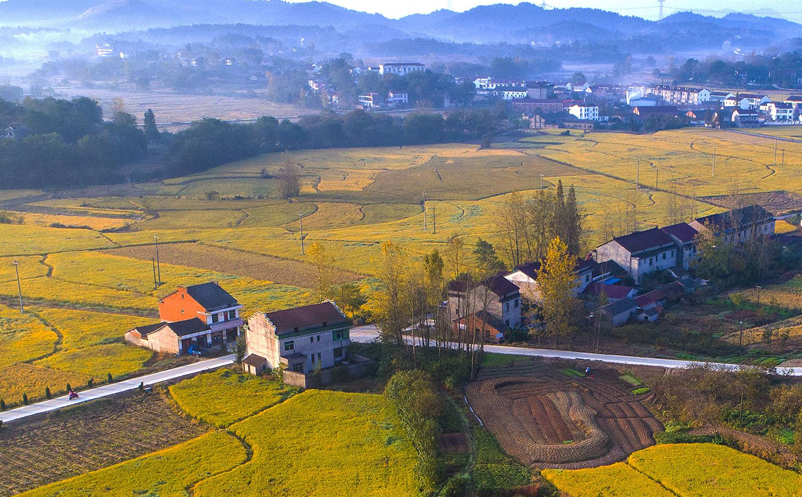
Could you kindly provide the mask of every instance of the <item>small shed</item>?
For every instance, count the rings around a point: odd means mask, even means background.
[[[248,373],[254,375],[259,375],[267,369],[268,364],[267,359],[263,357],[256,354],[251,354],[243,359],[242,364],[243,370]]]

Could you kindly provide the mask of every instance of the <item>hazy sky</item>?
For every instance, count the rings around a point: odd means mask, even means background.
[[[520,3],[514,0],[446,0],[326,0],[332,3],[356,10],[374,13],[380,13],[388,17],[396,18],[415,13],[427,13],[435,10],[448,8],[450,2],[451,10],[462,11],[478,6],[499,3]],[[707,14],[724,10],[753,11],[769,8],[793,18],[802,17],[802,4],[797,0],[738,0],[666,0],[664,6],[666,16],[679,10],[689,10],[693,8],[696,13]],[[560,8],[575,7],[591,7],[614,11],[628,15],[635,15],[646,18],[657,18],[657,0],[636,2],[625,0],[546,0],[546,5]],[[530,3],[540,4],[540,0],[530,0]]]

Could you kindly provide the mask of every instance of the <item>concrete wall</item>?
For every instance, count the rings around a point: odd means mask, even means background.
[[[165,353],[176,354],[180,353],[180,342],[177,336],[167,328],[164,328],[147,336],[147,339],[142,339],[137,337],[130,331],[125,334],[125,340],[128,342],[138,346],[144,347],[159,353]]]
[[[359,358],[359,362],[328,369],[323,369],[317,374],[305,374],[285,370],[283,373],[285,384],[302,388],[313,388],[329,384],[341,378],[355,378],[365,375],[375,362],[360,356],[355,356]]]
[[[280,362],[280,356],[278,340],[274,334],[274,330],[263,313],[259,312],[252,315],[248,321],[248,329],[246,336],[247,354],[255,354],[266,358],[268,363],[268,367],[272,369],[278,366]]]
[[[597,248],[596,260],[601,263],[606,261],[613,260],[626,270],[636,283],[639,283],[641,278],[645,275],[656,271],[669,269],[677,266],[677,248],[673,246],[664,249],[653,255],[648,256],[643,258],[639,257],[632,257],[629,251],[615,241],[611,241]],[[662,257],[665,253],[665,259]]]
[[[185,288],[179,287],[176,292],[159,301],[159,314],[161,320],[170,322],[181,321],[197,317],[206,323],[206,317],[201,314],[206,310],[187,293]]]

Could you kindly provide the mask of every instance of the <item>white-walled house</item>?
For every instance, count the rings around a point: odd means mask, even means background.
[[[678,248],[678,255],[677,265],[688,270],[692,262],[697,256],[696,238],[699,231],[687,223],[684,222],[660,228],[660,229],[670,237]]]
[[[481,282],[467,282],[460,280],[450,281],[448,289],[448,303],[452,319],[457,320],[468,314],[484,311],[486,306],[487,314],[500,322],[508,329],[519,328],[521,324],[521,293],[519,287],[504,277],[502,272]]]
[[[318,368],[323,369],[335,366],[346,360],[350,341],[349,333],[352,322],[332,302],[328,301],[322,303],[267,313],[258,311],[248,319],[248,330],[246,334],[247,354],[243,362],[247,370],[253,374],[258,374],[267,369],[273,369],[282,365],[290,371],[308,374],[313,372]]]
[[[658,228],[654,228],[649,230],[637,232],[616,238],[598,247],[595,252],[595,258],[598,263],[612,260],[626,270],[636,283],[640,283],[643,276],[658,271],[677,267],[677,249],[671,237]]]
[[[775,121],[788,122],[793,122],[796,111],[795,107],[792,103],[780,102],[769,102],[765,104],[766,113]]]
[[[599,121],[599,107],[594,105],[578,104],[574,104],[568,108],[568,112],[572,115],[581,120],[586,120]]]
[[[378,71],[380,75],[395,74],[395,75],[404,76],[411,73],[425,70],[425,65],[421,63],[405,63],[387,63],[379,65]]]
[[[407,91],[393,90],[389,90],[386,101],[388,104],[394,106],[400,104],[404,104],[404,105],[409,103],[409,94]]]

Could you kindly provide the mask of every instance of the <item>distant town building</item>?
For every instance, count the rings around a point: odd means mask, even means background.
[[[785,102],[769,102],[765,104],[766,112],[774,121],[783,122],[793,122],[796,112],[794,104]]]
[[[106,58],[110,57],[114,55],[114,50],[112,46],[107,43],[101,44],[103,45],[97,44],[96,47],[96,53],[98,57],[102,58]]]
[[[541,81],[539,82],[533,82],[527,83],[526,88],[528,98],[533,99],[547,99],[552,91],[554,85],[545,81]]]
[[[391,105],[405,104],[409,104],[409,93],[406,91],[389,90],[386,102]]]
[[[579,104],[574,104],[567,108],[569,113],[580,120],[599,121],[599,107],[595,105]]]
[[[511,101],[511,106],[514,111],[521,112],[526,114],[541,113],[554,113],[563,112],[564,108],[562,101],[555,99],[542,99],[525,98],[521,99],[515,99]]]
[[[380,75],[395,74],[395,75],[404,76],[411,73],[425,70],[425,65],[420,63],[384,63],[386,64],[379,64],[378,71]]]
[[[759,205],[751,205],[745,207],[703,217],[692,221],[689,225],[698,231],[711,231],[717,236],[723,236],[727,243],[743,243],[759,236],[770,236],[774,234],[775,226],[774,215]]]
[[[383,98],[377,93],[372,93],[365,95],[358,95],[358,103],[361,108],[365,110],[372,110],[378,108],[382,106],[384,102]]]
[[[676,116],[680,113],[676,106],[653,106],[639,107],[633,107],[633,114],[641,119],[645,119],[651,116]]]

